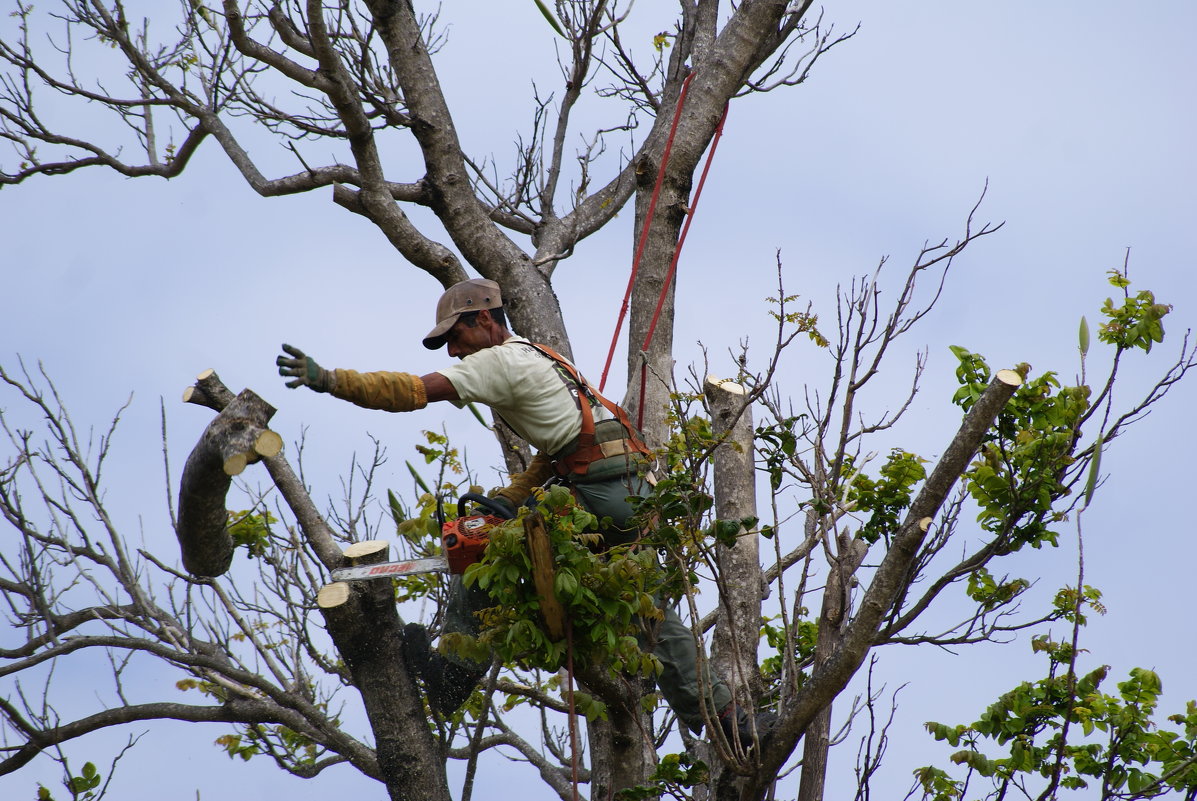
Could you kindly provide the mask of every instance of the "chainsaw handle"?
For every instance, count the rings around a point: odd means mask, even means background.
[[[462,517],[466,515],[466,502],[469,501],[473,502],[484,508],[487,512],[497,517],[504,519],[510,519],[507,509],[501,504],[493,499],[478,493],[469,492],[460,496],[458,503],[458,516]]]

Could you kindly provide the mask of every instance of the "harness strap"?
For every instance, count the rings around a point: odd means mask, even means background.
[[[555,471],[563,477],[571,474],[584,475],[593,461],[612,456],[638,453],[651,458],[651,452],[633,427],[626,411],[593,389],[573,364],[548,346],[529,342],[527,344],[557,364],[577,386],[582,423],[575,451],[553,462]],[[601,404],[621,425],[626,435],[623,440],[596,443],[596,430],[593,412],[591,408],[591,398]]]

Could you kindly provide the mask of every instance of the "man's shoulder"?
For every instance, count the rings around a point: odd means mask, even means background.
[[[449,370],[464,371],[476,371],[499,370],[513,367],[544,358],[530,341],[522,337],[513,336],[499,344],[481,349],[463,358],[458,364],[450,366]]]
[[[504,341],[501,345],[486,350],[495,351],[492,355],[496,361],[507,365],[513,368],[528,369],[534,369],[542,365],[550,366],[551,362],[540,348],[526,338],[513,336]]]
[[[477,352],[481,354],[491,351],[493,357],[512,360],[540,360],[545,358],[539,347],[524,337],[512,336],[499,345]]]

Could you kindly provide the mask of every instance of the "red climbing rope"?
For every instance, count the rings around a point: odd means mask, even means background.
[[[630,297],[659,196],[666,168],[671,151],[685,97],[694,74],[693,72],[683,81],[672,122],[659,167],[658,173],[633,261],[630,277],[620,310],[609,350],[600,380],[599,393],[604,390],[620,331],[629,306]]]
[[[599,391],[604,390],[620,332],[629,306],[630,298],[655,211],[685,98],[694,73],[690,73],[683,83],[666,143],[635,254],[629,279],[601,377]],[[714,134],[705,163],[673,255],[667,275],[641,350],[647,352],[661,314],[666,297],[674,279],[679,258],[703,189],[727,116],[726,104]],[[646,387],[647,361],[641,361],[640,399],[643,399]],[[643,428],[644,403],[640,402],[636,428]]]
[[[568,693],[569,715],[568,720],[572,759],[572,783],[573,801],[579,801],[579,751],[577,739],[577,715],[575,706],[572,619],[566,619],[567,653]]]
[[[719,141],[722,135],[728,107],[725,106],[714,135],[707,157],[672,258],[655,311],[646,334],[641,350],[646,354],[650,345],[670,287],[674,279],[677,265],[692,221]],[[646,387],[647,358],[641,362],[639,405],[637,419],[637,429],[643,430],[644,399]]]

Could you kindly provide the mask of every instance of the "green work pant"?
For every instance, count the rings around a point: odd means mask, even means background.
[[[705,665],[704,680],[699,682],[698,643],[691,628],[684,623],[672,606],[659,605],[665,617],[660,621],[645,621],[645,631],[639,639],[642,648],[651,648],[651,652],[662,663],[663,671],[657,681],[658,689],[682,723],[695,733],[703,727],[701,686],[707,687],[710,712],[717,713],[729,705],[733,697],[727,685]],[[640,476],[623,476],[605,481],[574,483],[573,488],[579,501],[601,520],[609,518],[611,523],[602,529],[606,545],[615,546],[632,542],[638,533],[627,526],[633,511],[628,497],[646,495],[650,489],[648,483]],[[466,588],[460,576],[452,576],[444,631],[478,636],[480,628],[477,612],[494,604],[486,592],[477,587]],[[461,660],[451,655],[445,655],[456,662]]]

